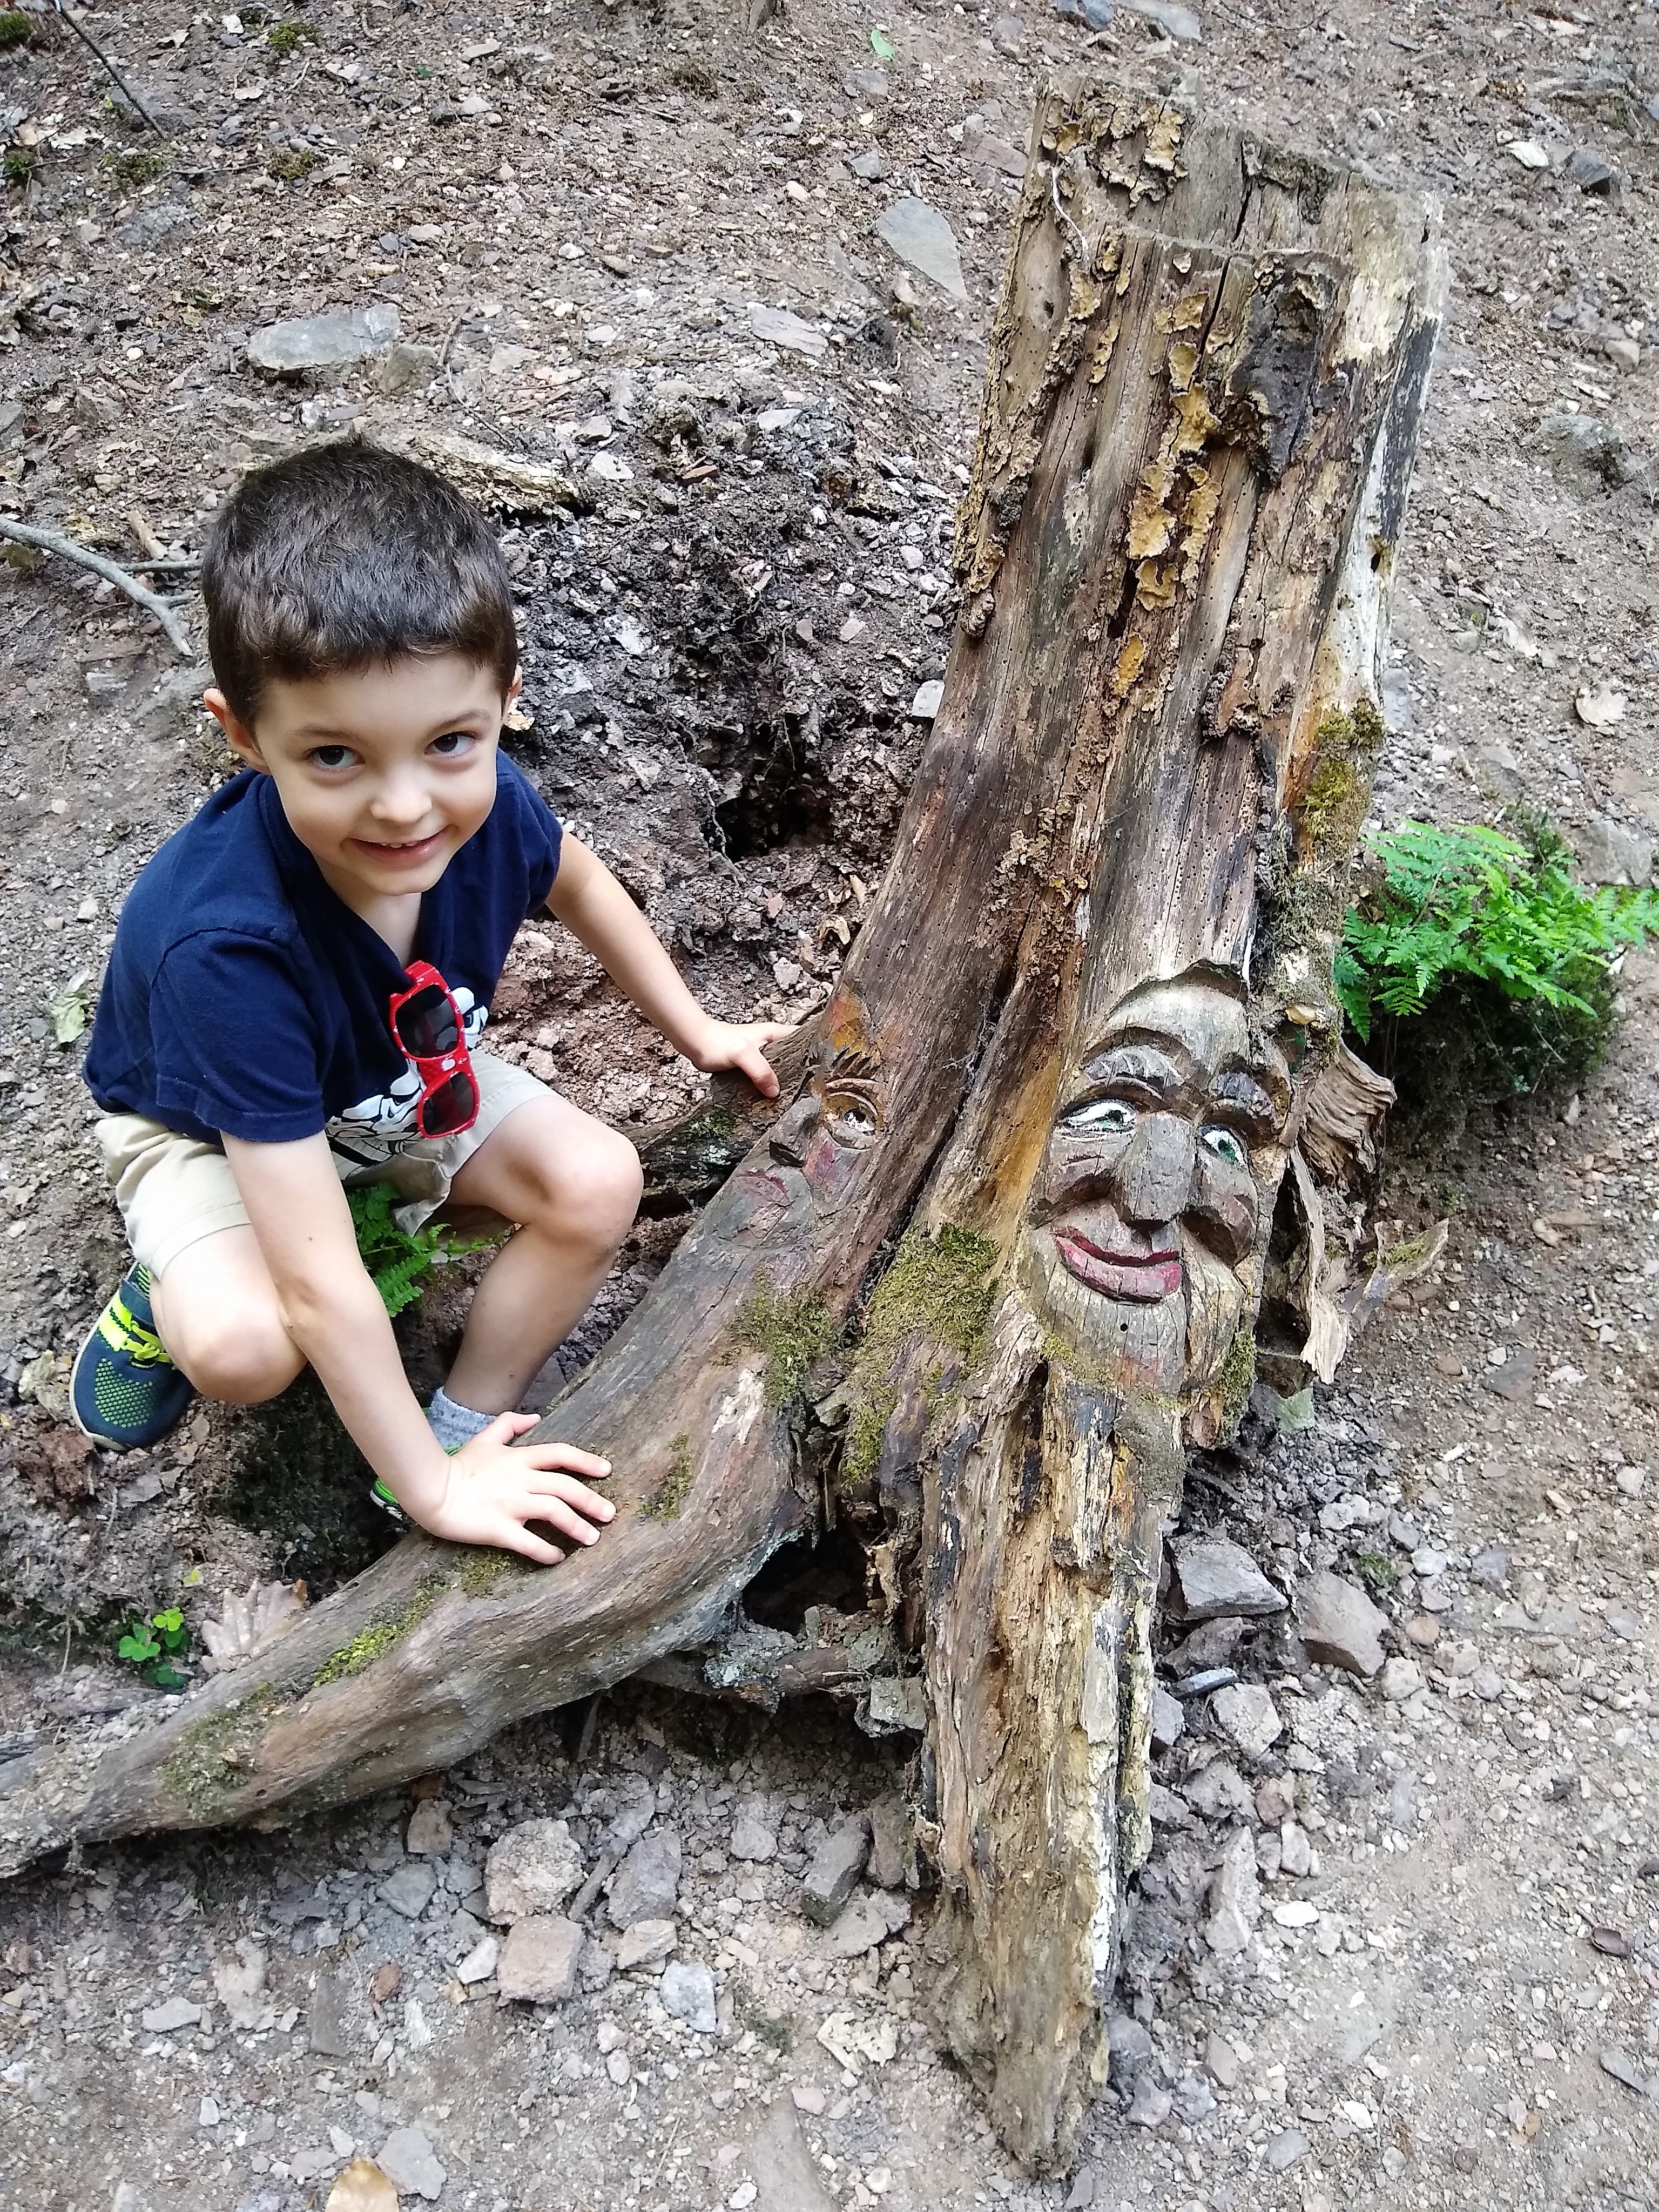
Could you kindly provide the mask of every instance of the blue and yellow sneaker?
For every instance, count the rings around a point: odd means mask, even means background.
[[[70,1406],[79,1428],[99,1442],[129,1449],[149,1446],[175,1425],[194,1394],[193,1387],[169,1356],[155,1332],[150,1296],[151,1271],[137,1264],[126,1275],[102,1311],[76,1358],[70,1378]]]

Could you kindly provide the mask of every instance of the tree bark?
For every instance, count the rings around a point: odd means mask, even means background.
[[[921,1832],[939,1874],[952,1954],[942,2017],[1011,2148],[1039,2170],[1063,2165],[1103,2059],[1100,2014],[1115,1971],[1125,1881],[1146,1850],[1151,1616],[1186,1442],[1218,1437],[1243,1407],[1273,1207],[1308,1085],[1340,1036],[1329,971],[1376,742],[1382,615],[1444,280],[1431,217],[1419,203],[1193,120],[1171,102],[1071,80],[1041,99],[956,550],[965,614],[888,875],[773,1124],[712,1197],[648,1297],[543,1426],[611,1457],[622,1511],[600,1543],[550,1573],[413,1536],[251,1664],[153,1717],[15,1762],[0,1780],[0,1869],[83,1837],[294,1817],[459,1759],[510,1723],[718,1640],[762,1563],[833,1510],[866,1541],[887,1711],[926,1691]],[[768,1699],[768,1683],[849,1689],[865,1662],[731,1656],[715,1686]],[[658,1178],[672,1205],[717,1177],[734,1132],[707,1127]]]

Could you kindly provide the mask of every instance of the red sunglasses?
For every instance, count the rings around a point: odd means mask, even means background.
[[[394,1040],[416,1068],[422,1086],[415,1113],[416,1130],[422,1138],[439,1138],[456,1134],[471,1127],[480,1110],[480,1092],[471,1066],[459,1008],[440,972],[428,963],[416,960],[404,972],[411,988],[392,996],[388,1017]]]

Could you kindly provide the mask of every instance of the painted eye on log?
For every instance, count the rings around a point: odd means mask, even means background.
[[[1231,1130],[1219,1125],[1205,1127],[1200,1133],[1200,1140],[1211,1152],[1231,1165],[1242,1170],[1248,1170],[1248,1156],[1242,1139]]]
[[[866,1144],[877,1134],[878,1119],[872,1104],[859,1097],[831,1096],[827,1103],[828,1118],[832,1133],[842,1141],[850,1144]]]
[[[1089,1102],[1063,1116],[1062,1126],[1066,1128],[1092,1134],[1125,1134],[1133,1127],[1135,1117],[1133,1108],[1121,1100],[1106,1098]]]

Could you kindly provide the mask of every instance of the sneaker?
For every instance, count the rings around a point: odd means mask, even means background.
[[[70,1379],[70,1401],[75,1420],[83,1431],[98,1441],[126,1449],[149,1447],[174,1425],[195,1393],[192,1386],[169,1356],[155,1332],[150,1299],[151,1271],[139,1264],[129,1272],[103,1310],[76,1357]]]
[[[369,1492],[370,1500],[399,1525],[410,1526],[410,1516],[385,1483],[377,1477],[372,1484]]]

